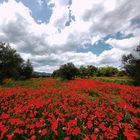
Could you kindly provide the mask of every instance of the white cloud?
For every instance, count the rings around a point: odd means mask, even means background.
[[[93,36],[91,40],[91,43],[94,44],[96,43],[97,44],[101,37],[98,35],[97,36]]]
[[[116,48],[126,51],[132,51],[140,42],[140,36],[136,37],[133,37],[125,39],[120,40],[114,39],[109,39],[105,42],[108,44],[115,48]]]
[[[37,0],[37,4],[38,3],[41,8],[44,3],[44,1],[42,0]]]
[[[52,15],[50,19],[50,24],[57,28],[58,29],[63,29],[65,28],[65,24],[67,19],[68,13],[69,15],[69,10],[67,6],[68,6],[68,0],[65,1],[61,0],[50,0],[49,4],[50,3],[53,3],[54,5],[52,12]]]
[[[10,0],[0,4],[0,37],[1,41],[7,42],[11,43],[12,47],[17,49],[17,50],[25,59],[30,58],[33,63],[35,70],[44,71],[50,72],[59,67],[59,65],[69,62],[72,62],[78,66],[92,64],[98,66],[109,65],[116,66],[120,66],[120,59],[122,54],[131,52],[132,48],[136,46],[140,39],[140,32],[139,27],[134,26],[130,21],[135,18],[140,16],[139,9],[140,5],[139,0],[96,0],[73,0],[71,5],[69,5],[69,0],[50,0],[48,5],[54,5],[52,8],[52,14],[50,18],[49,23],[41,23],[39,24],[35,22],[31,15],[33,12],[22,3],[14,0]],[[79,46],[80,47],[86,43],[90,43],[93,45],[105,36],[119,32],[120,31],[125,34],[133,33],[133,37],[126,39],[119,40],[115,39],[109,39],[104,43],[106,43],[112,46],[112,49],[103,52],[98,56],[90,51],[86,53],[77,53],[76,50]],[[66,26],[66,22],[67,22],[69,18],[69,13],[71,9],[71,14],[75,17],[75,21],[71,21],[70,26]],[[43,1],[39,0],[41,6]]]
[[[110,50],[104,51],[103,54],[102,52],[98,58],[98,64],[102,66],[111,66],[120,67],[121,65],[120,60],[121,62],[121,58],[123,54],[127,54],[129,52],[125,51],[127,52],[121,50],[117,48],[113,48]]]

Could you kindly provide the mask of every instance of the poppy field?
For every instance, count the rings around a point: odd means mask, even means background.
[[[31,81],[36,83],[32,86],[0,87],[0,140],[139,140],[140,138],[140,87],[137,87],[112,83],[98,81],[94,80],[84,79],[78,79],[72,80],[65,82],[55,80],[51,78],[46,78],[48,79],[35,80]]]

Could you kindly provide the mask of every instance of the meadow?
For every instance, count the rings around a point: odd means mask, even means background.
[[[64,82],[60,81],[50,78],[37,78],[25,82],[21,81],[20,82],[6,81],[4,85],[0,86],[0,140],[140,140],[140,87],[126,85],[122,85],[117,83],[104,82],[91,79],[77,79]]]
[[[128,77],[122,76],[118,77],[120,76],[116,76],[112,77],[114,76],[110,77],[106,77],[104,76],[102,77],[93,77],[92,79],[101,81],[106,82],[117,83],[127,85],[136,85],[136,82],[132,79]]]

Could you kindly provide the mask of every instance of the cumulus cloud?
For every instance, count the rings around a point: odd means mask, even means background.
[[[140,43],[140,37],[133,37],[129,38],[120,40],[114,39],[109,39],[105,42],[115,48],[117,48],[121,50],[128,51],[130,52],[131,51]]]
[[[20,1],[18,2],[14,0],[9,0],[6,2],[0,3],[0,41],[9,42],[13,48],[17,49],[24,59],[30,58],[32,62],[35,70],[42,71],[51,72],[57,68],[61,65],[68,62],[73,62],[76,66],[92,64],[98,66],[110,65],[115,66],[120,66],[120,59],[123,54],[131,52],[132,48],[138,45],[140,38],[140,32],[138,22],[133,23],[140,16],[139,9],[140,5],[139,0],[97,0],[99,1],[91,0],[49,0],[48,4],[52,10],[52,14],[49,20],[48,19],[49,23],[37,23],[32,16],[32,11],[27,7]],[[104,51],[100,54],[98,56],[89,50],[88,52],[84,53],[80,53],[76,52],[77,48],[82,47],[87,43],[92,45],[97,44],[99,40],[105,41],[102,39],[107,36],[111,34],[117,34],[115,33],[120,32],[125,35],[132,33],[134,37],[119,40],[110,38],[106,40],[105,43],[113,47],[110,50]],[[41,0],[37,0],[38,3],[42,4],[46,1]],[[71,24],[65,24],[69,22]]]

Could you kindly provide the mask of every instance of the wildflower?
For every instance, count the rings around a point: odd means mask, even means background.
[[[88,121],[86,124],[88,129],[91,129],[93,125],[91,121]]]
[[[96,136],[93,134],[90,135],[91,139],[92,140],[96,140]]]
[[[41,132],[42,137],[43,136],[47,134],[47,130],[45,129],[44,128]]]
[[[14,135],[15,134],[8,134],[6,135],[8,139],[8,140],[12,140],[12,139]]]
[[[98,133],[99,132],[99,128],[94,128],[94,133]]]
[[[55,130],[58,128],[58,120],[55,120],[52,124],[52,130],[55,134],[56,135],[59,133]]]
[[[36,136],[34,135],[33,135],[30,140],[36,140]]]
[[[78,135],[82,132],[81,131],[79,127],[77,127],[73,129],[72,134],[73,135]]]
[[[65,137],[64,140],[69,140],[69,137]]]

